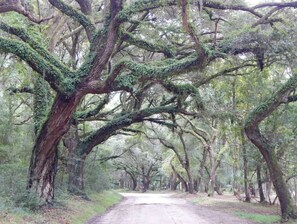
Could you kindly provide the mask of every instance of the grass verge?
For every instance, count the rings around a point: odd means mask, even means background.
[[[120,202],[121,198],[120,194],[114,191],[105,191],[101,193],[95,193],[89,194],[90,201],[85,200],[78,197],[70,196],[63,200],[59,202],[59,204],[53,207],[44,209],[36,213],[17,208],[3,209],[0,213],[0,224],[34,224],[38,223],[47,224],[80,224],[84,223],[91,218],[96,215],[104,213],[108,208]]]
[[[280,214],[280,209],[279,205],[274,205],[262,204],[258,203],[257,199],[253,199],[251,203],[244,202],[240,201],[230,194],[226,194],[218,196],[213,197],[209,197],[205,194],[200,193],[191,199],[191,201],[199,206],[214,210],[219,211],[248,220],[250,220],[256,223],[265,224],[273,224],[280,223],[281,218],[279,214]],[[292,223],[297,224],[295,221],[287,223]]]
[[[266,215],[251,213],[239,212],[235,212],[234,214],[239,217],[250,220],[254,221],[261,224],[269,224],[278,223],[280,219],[280,217],[276,215]]]

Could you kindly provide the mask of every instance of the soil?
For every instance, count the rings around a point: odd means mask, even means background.
[[[204,195],[193,195],[169,193],[164,194],[148,193],[123,193],[125,200],[110,210],[104,215],[100,217],[96,217],[90,220],[87,224],[164,224],[213,224],[217,223],[226,224],[251,224],[255,222],[234,216],[234,212],[238,211],[252,213],[257,213],[271,215],[278,214],[278,209],[267,206],[258,205],[255,203],[246,203],[238,201],[234,196],[217,196],[213,198],[210,198]]]
[[[253,213],[265,215],[280,215],[280,209],[279,205],[273,205],[275,206],[270,205],[267,203],[260,204],[258,200],[258,198],[253,198],[251,199],[251,203],[244,202],[239,200],[234,196],[230,194],[228,195],[216,195],[215,197],[211,198],[206,195],[207,194],[202,194],[193,195],[185,194],[187,195],[181,197],[189,198],[188,199],[196,204],[200,207],[205,207],[215,211],[220,211],[232,214],[236,213],[234,212]],[[175,196],[179,197],[178,194]]]

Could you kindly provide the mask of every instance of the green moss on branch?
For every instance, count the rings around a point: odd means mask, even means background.
[[[194,86],[190,84],[180,84],[178,85],[168,81],[166,82],[162,82],[162,85],[169,91],[175,94],[183,96],[192,96],[198,109],[203,109],[204,107],[202,99],[200,94],[197,88]]]
[[[281,104],[288,101],[289,95],[297,86],[297,73],[294,73],[294,75],[277,91],[270,97],[265,101],[256,107],[247,117],[245,121],[245,129],[249,128],[253,126],[258,126],[262,120],[263,120],[267,117]]]
[[[122,61],[115,65],[114,71],[117,71],[117,74],[120,73],[119,69],[123,71],[119,76],[117,76],[114,83],[115,89],[121,89],[132,90],[135,84],[140,81],[152,80],[153,81],[161,81],[166,79],[166,78],[185,73],[201,68],[200,62],[197,58],[195,53],[185,58],[180,60],[174,59],[169,59],[145,64],[139,63],[132,61]],[[128,69],[131,72],[127,72]]]
[[[97,115],[104,107],[109,101],[110,99],[109,100],[109,95],[106,95],[101,102],[98,103],[97,107],[91,110],[80,111],[76,112],[75,117],[79,119],[84,119]]]
[[[162,82],[162,85],[169,91],[174,93],[175,94],[182,95],[199,94],[198,91],[193,85],[189,84],[182,84],[178,85],[168,81],[166,82]]]
[[[65,14],[73,19],[82,25],[85,29],[87,33],[90,40],[91,40],[93,36],[96,29],[94,25],[86,16],[81,13],[80,13],[68,5],[63,2],[59,0],[49,0],[50,3],[55,7]]]
[[[35,51],[49,63],[58,68],[61,72],[66,73],[70,72],[70,70],[57,59],[52,56],[48,51],[48,50],[43,47],[40,43],[32,38],[32,37],[25,29],[21,28],[12,27],[2,22],[0,22],[0,29],[8,33],[15,35],[31,46]]]
[[[132,77],[140,79],[164,80],[166,78],[176,75],[192,71],[196,69],[199,69],[201,65],[197,58],[196,54],[192,54],[186,58],[180,60],[174,59],[162,60],[164,61],[144,64],[131,61],[122,61],[115,65],[115,70],[119,65],[123,68],[129,69],[131,72],[129,79]]]
[[[37,136],[47,116],[48,112],[49,105],[51,104],[51,97],[49,87],[48,85],[42,77],[38,76],[35,81],[34,86],[34,123],[35,135]]]
[[[128,20],[128,19],[132,17],[132,15],[137,13],[149,10],[154,9],[161,7],[175,5],[177,4],[177,1],[173,0],[139,0],[141,1],[136,1],[125,8],[119,13],[117,17],[120,22],[124,22]]]
[[[79,143],[81,146],[82,152],[81,150],[81,155],[90,153],[92,149],[92,148],[106,140],[112,135],[114,134],[114,132],[130,125],[134,123],[142,122],[144,119],[155,114],[164,113],[174,113],[178,112],[178,108],[175,106],[161,106],[159,107],[153,108],[149,108],[125,114],[115,118],[111,121],[99,129],[93,132],[87,137],[82,141]]]
[[[162,53],[167,57],[170,58],[174,56],[176,52],[175,51],[173,47],[174,46],[167,46],[163,44],[157,43],[152,43],[141,39],[134,36],[130,33],[127,32],[123,30],[120,30],[120,35],[123,40],[129,43],[142,49],[144,49],[148,51]]]
[[[43,76],[44,76],[44,78],[50,85],[54,90],[58,92],[63,93],[65,92],[63,84],[64,80],[63,74],[55,67],[41,56],[27,44],[21,42],[16,40],[10,40],[0,37],[0,51],[4,52],[5,53],[10,53],[14,54],[26,62],[38,73]]]

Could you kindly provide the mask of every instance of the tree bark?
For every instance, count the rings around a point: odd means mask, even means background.
[[[76,95],[66,100],[62,95],[57,95],[53,106],[48,119],[42,128],[39,134],[37,139],[32,153],[29,171],[27,189],[36,192],[39,197],[41,205],[49,203],[52,203],[54,196],[54,179],[56,171],[57,157],[57,146],[59,142],[62,137],[67,131],[69,127],[70,116],[71,118],[76,106],[79,102],[82,96]]]
[[[170,178],[170,190],[175,191],[176,191],[177,187],[180,182],[178,181],[177,180],[177,174],[174,172],[172,172],[172,174]]]
[[[260,203],[262,203],[266,201],[264,194],[262,185],[261,170],[261,166],[262,165],[258,164],[256,169],[257,179],[258,187],[259,191]]]
[[[257,146],[264,158],[267,164],[272,182],[274,186],[275,190],[280,202],[282,217],[282,221],[286,221],[290,218],[297,218],[294,212],[293,206],[291,200],[291,196],[286,183],[284,180],[282,172],[280,167],[278,163],[277,157],[273,148],[269,144],[267,140],[260,133],[259,129],[256,127],[246,127],[246,133],[253,143]]]
[[[127,171],[129,170],[124,169],[127,174],[129,175],[132,182],[132,186],[131,190],[134,190],[132,191],[136,190],[137,184],[137,178],[134,173]]]
[[[80,152],[78,145],[79,138],[78,133],[78,126],[77,128],[78,123],[73,119],[69,129],[67,133],[63,138],[64,145],[65,145],[68,150],[68,171],[69,175],[68,180],[68,192],[72,194],[79,195],[84,195],[83,190],[84,192],[83,172],[85,157],[81,156],[79,152]]]
[[[172,160],[170,163],[172,170],[176,175],[177,177],[180,181],[185,189],[186,192],[188,192],[188,185],[184,178],[177,172],[173,164],[172,165]]]
[[[199,170],[198,172],[199,174],[197,182],[197,190],[199,193],[199,189],[202,181],[203,175],[203,169],[204,169],[207,157],[207,147],[203,147],[203,151],[202,160],[200,162]]]
[[[188,185],[187,183],[188,191],[191,194],[195,193],[194,192],[194,188],[193,181],[190,169],[190,163],[188,153],[186,146],[186,144],[182,135],[183,133],[182,131],[180,134],[179,132],[180,139],[182,143],[183,147],[184,155],[184,161],[181,161],[184,168],[187,174],[188,180]],[[176,150],[175,152],[177,152]]]
[[[71,159],[70,157],[69,166],[70,171],[69,174],[68,191],[73,194],[85,196],[84,176],[84,165],[86,157],[83,157],[74,155]]]
[[[209,181],[208,196],[212,197],[214,196],[215,184],[215,160],[213,150],[211,146],[209,144],[208,149],[210,164],[210,176]]]
[[[135,191],[137,186],[137,179],[136,178],[131,176],[132,183],[133,185],[132,186],[132,190]]]
[[[148,176],[145,172],[145,170],[144,166],[141,167],[142,175],[142,189],[141,189],[143,193],[147,191],[149,188],[150,181],[149,174]]]
[[[250,202],[251,200],[250,192],[249,188],[248,177],[248,165],[247,152],[245,142],[244,130],[242,128],[241,133],[241,142],[243,154],[243,158],[244,172],[244,182],[245,198],[245,202]]]
[[[188,192],[191,194],[195,193],[194,192],[194,188],[192,176],[189,170],[187,168],[186,173],[187,171],[188,181]]]

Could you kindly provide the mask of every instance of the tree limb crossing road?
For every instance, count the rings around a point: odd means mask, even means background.
[[[126,199],[116,206],[103,216],[89,220],[88,224],[213,224],[217,223],[228,224],[252,224],[253,222],[238,218],[222,212],[216,211],[203,207],[199,207],[192,204],[184,199],[178,198],[174,198],[171,194],[127,193],[121,193]]]

